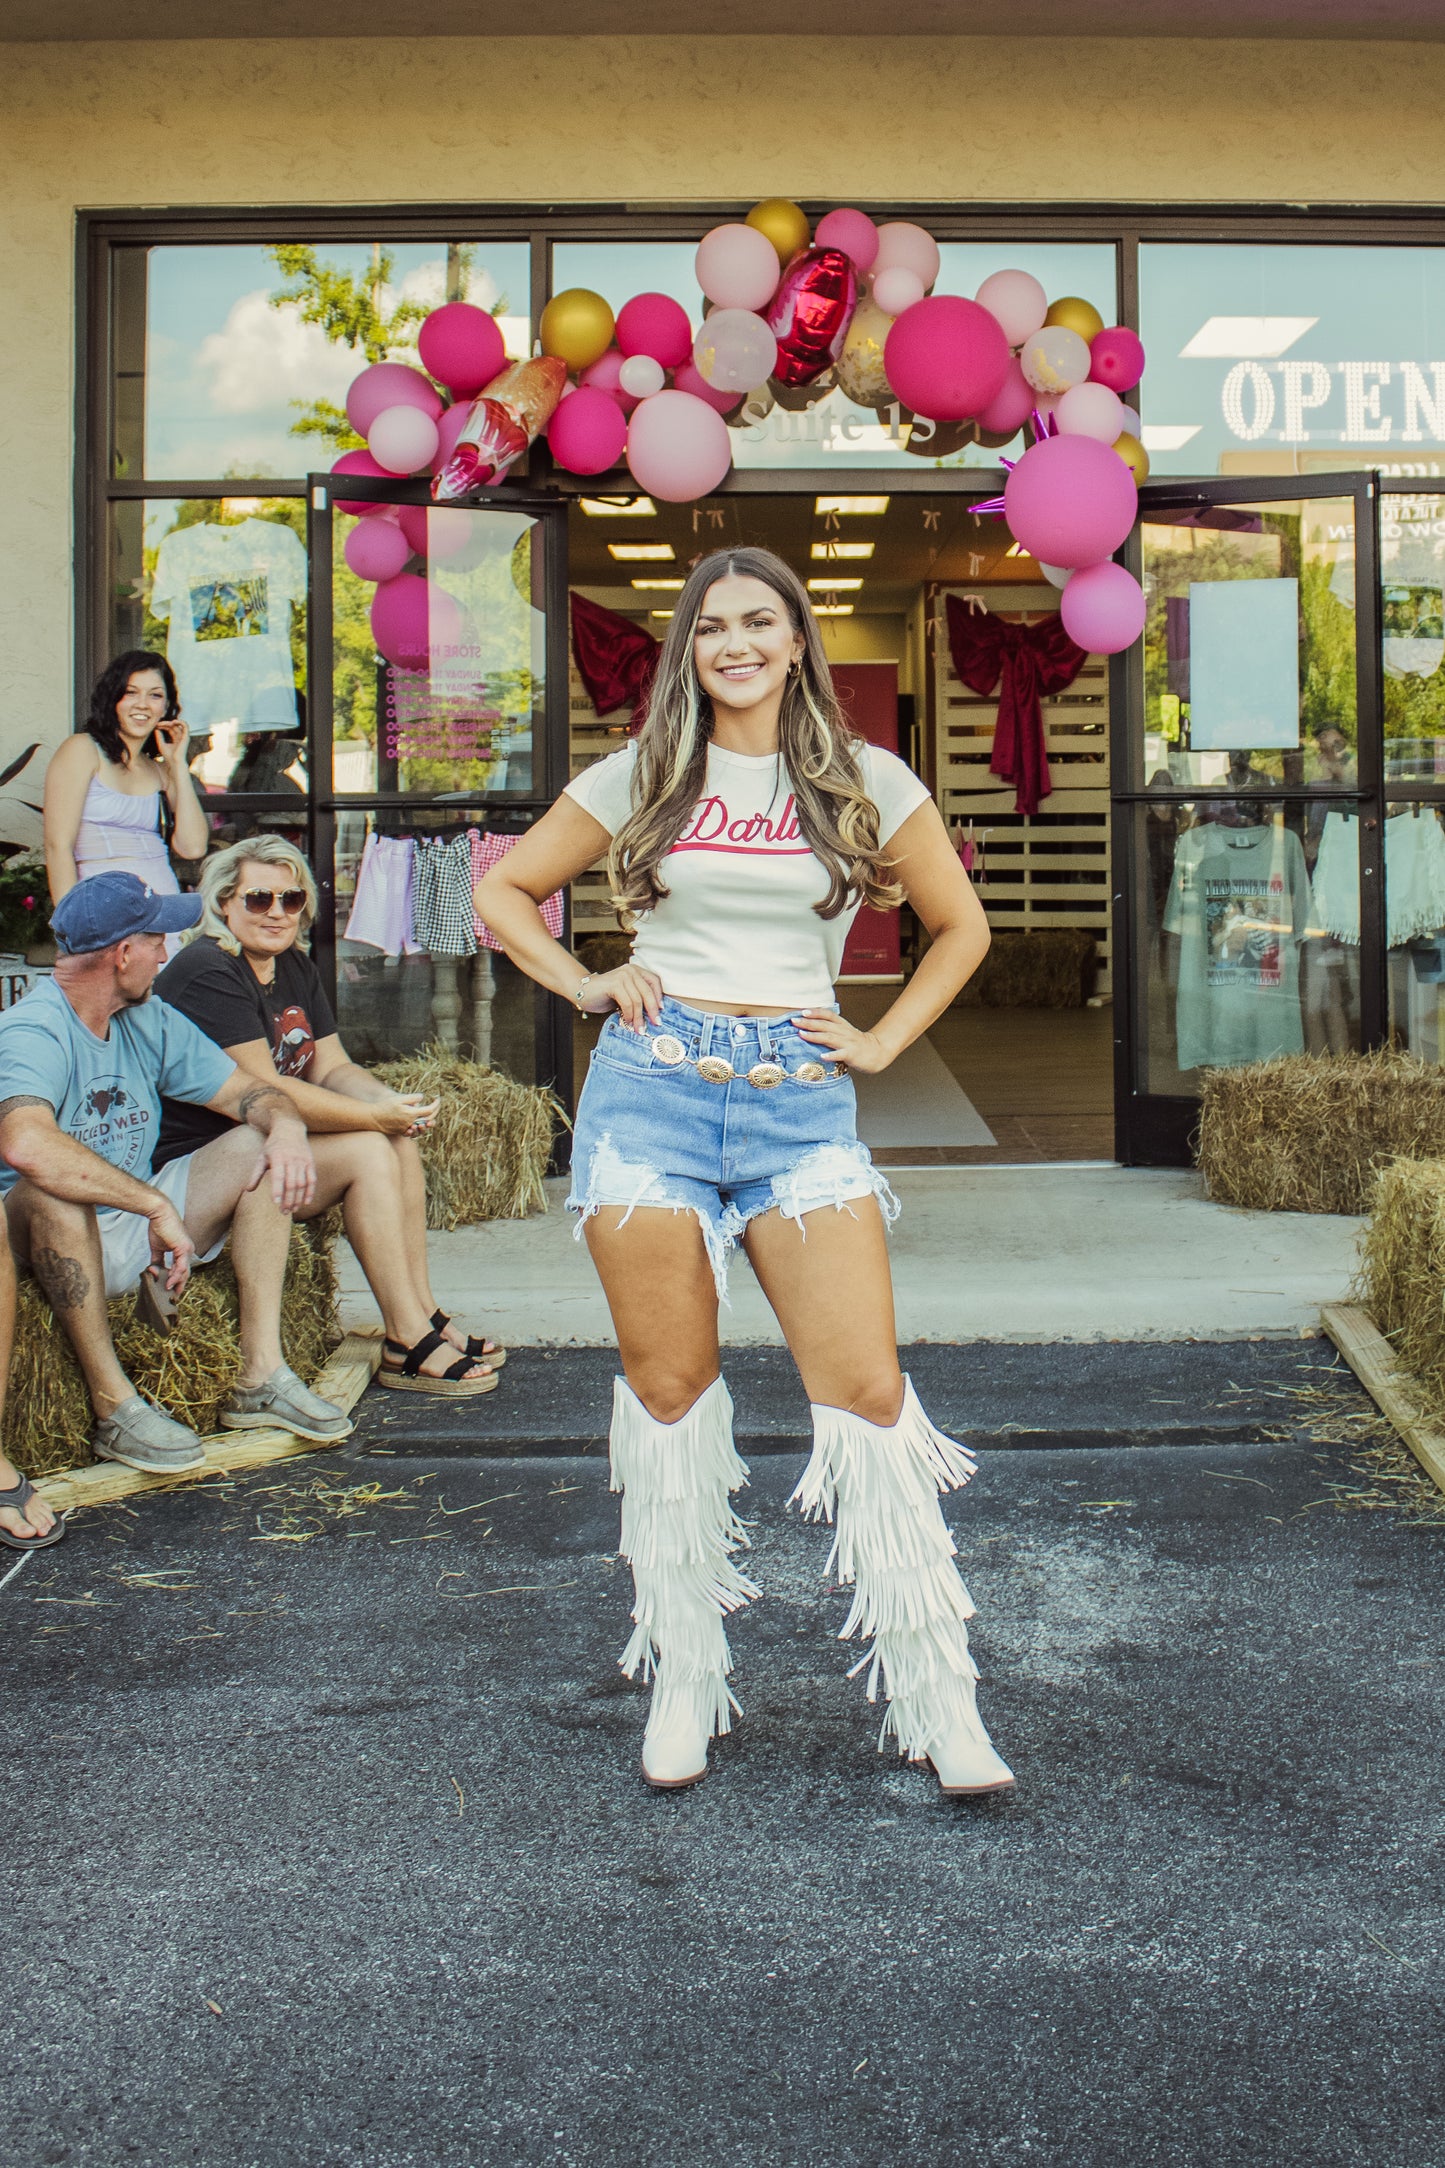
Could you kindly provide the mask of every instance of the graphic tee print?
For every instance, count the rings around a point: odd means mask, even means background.
[[[272,1054],[278,1074],[304,1080],[315,1057],[316,1045],[311,1023],[305,1008],[298,1004],[290,1004],[272,1017]]]
[[[203,937],[190,942],[159,975],[155,993],[182,1014],[219,1048],[247,1047],[260,1040],[268,1047],[278,1074],[308,1082],[319,1041],[335,1035],[336,1022],[316,967],[303,950],[293,947],[276,958],[273,984],[263,987],[245,957],[228,953],[215,938]],[[169,1098],[165,1100],[156,1164],[161,1165],[225,1133],[234,1126],[225,1116]]]
[[[189,591],[192,632],[197,642],[252,636],[266,637],[270,623],[268,579],[264,573],[250,578],[193,583]]]
[[[199,524],[167,534],[160,546],[150,605],[153,616],[168,623],[167,654],[178,681],[182,712],[193,732],[207,733],[231,723],[242,735],[295,729],[298,718],[290,635],[293,610],[304,605],[307,587],[307,554],[293,529],[276,521],[253,518],[235,525]]]
[[[1299,961],[1300,943],[1310,924],[1311,897],[1302,844],[1294,831],[1270,824],[1240,831],[1214,823],[1181,836],[1163,926],[1181,939],[1176,1015],[1179,1069],[1237,1065],[1303,1049]]]

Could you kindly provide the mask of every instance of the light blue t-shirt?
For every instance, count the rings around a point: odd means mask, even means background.
[[[155,997],[111,1017],[107,1038],[97,1038],[79,1018],[55,981],[46,979],[0,1017],[0,1104],[16,1096],[41,1099],[52,1107],[59,1127],[112,1165],[144,1181],[151,1177],[153,1150],[160,1131],[160,1096],[203,1104],[220,1092],[236,1064],[182,1014]],[[15,1185],[16,1173],[0,1161],[0,1196]]]

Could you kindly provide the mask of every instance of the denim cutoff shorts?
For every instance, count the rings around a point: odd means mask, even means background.
[[[803,1215],[826,1206],[842,1210],[863,1197],[875,1197],[889,1223],[898,1216],[899,1204],[856,1133],[856,1092],[850,1076],[834,1073],[830,1056],[801,1037],[793,1018],[733,1018],[696,1010],[664,996],[660,1022],[633,1033],[615,1014],[608,1018],[593,1056],[576,1115],[568,1209],[579,1215],[577,1228],[604,1206],[627,1208],[623,1223],[639,1205],[696,1214],[721,1300],[725,1300],[729,1257],[748,1221],[775,1208],[805,1231]],[[781,1067],[789,1078],[766,1089],[747,1082],[747,1072],[763,1062]],[[711,1056],[731,1063],[731,1081],[711,1082],[692,1065]],[[817,1081],[790,1081],[798,1067],[812,1063],[830,1072]]]

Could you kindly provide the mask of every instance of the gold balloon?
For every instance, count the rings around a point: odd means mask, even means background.
[[[1146,450],[1136,435],[1126,432],[1115,441],[1112,448],[1130,469],[1137,484],[1142,484],[1148,477],[1150,470],[1150,461]]]
[[[1078,297],[1066,296],[1054,301],[1050,306],[1045,318],[1045,326],[1062,326],[1075,332],[1089,344],[1104,327],[1104,319],[1098,310],[1088,301]]]
[[[614,312],[602,296],[588,289],[574,288],[555,295],[544,308],[539,327],[543,354],[561,359],[571,371],[582,371],[599,359],[612,343],[615,326]]]
[[[836,365],[836,381],[847,397],[857,405],[871,408],[892,397],[884,363],[884,347],[893,319],[868,297],[860,300],[851,319],[844,346]]]
[[[786,264],[799,250],[808,247],[811,235],[807,216],[798,205],[787,199],[774,198],[761,201],[747,215],[746,223],[764,233],[772,243],[782,263]]]

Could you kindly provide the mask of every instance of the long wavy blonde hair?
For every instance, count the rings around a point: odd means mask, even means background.
[[[715,582],[729,576],[756,578],[775,592],[804,648],[786,682],[779,718],[781,760],[786,767],[802,833],[829,875],[829,894],[813,908],[825,919],[835,917],[857,898],[879,908],[895,907],[904,896],[880,850],[878,809],[865,790],[860,759],[861,747],[837,699],[816,619],[801,581],[783,561],[767,550],[749,547],[712,552],[695,565],[680,594],[660,653],[639,738],[633,784],[634,810],[612,840],[607,866],[614,904],[627,922],[668,895],[659,868],[684,829],[704,786],[714,713],[697,675],[694,641],[706,594]]]

